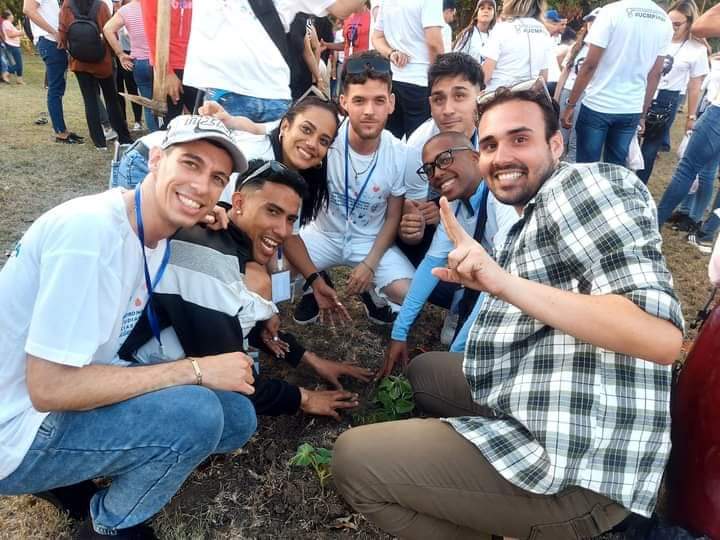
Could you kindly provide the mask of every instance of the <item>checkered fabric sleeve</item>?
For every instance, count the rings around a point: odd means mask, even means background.
[[[670,448],[670,368],[592,346],[526,315],[516,307],[491,296],[486,296],[469,336],[465,354],[464,369],[474,400],[494,412],[491,416],[448,419],[452,426],[480,449],[501,475],[517,486],[535,493],[554,494],[575,485],[603,494],[641,515],[651,515]],[[649,313],[683,327],[682,313],[660,250],[654,206],[648,192],[631,172],[608,164],[561,165],[526,206],[521,220],[513,226],[497,255],[498,264],[512,274],[564,290],[585,294],[621,294]]]

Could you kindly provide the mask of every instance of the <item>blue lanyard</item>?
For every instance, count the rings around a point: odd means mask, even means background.
[[[148,291],[147,312],[148,319],[152,332],[160,347],[161,351],[163,350],[160,334],[159,324],[152,305],[152,292],[162,277],[169,261],[170,253],[170,244],[166,242],[166,248],[162,260],[155,277],[154,281],[151,281],[148,266],[145,249],[144,238],[144,231],[141,208],[141,190],[139,185],[135,190],[135,205],[138,234],[143,256],[144,270],[144,274],[146,285]]]
[[[349,202],[348,162],[349,160],[349,120],[346,125],[345,156],[345,167],[344,171],[345,187],[345,198],[346,218],[349,222],[351,216],[363,194],[372,176],[377,165],[377,158],[379,155],[379,146],[378,148],[375,162],[372,166],[351,208]]]
[[[477,151],[478,149],[478,132],[476,128],[471,138],[471,143],[473,148]]]

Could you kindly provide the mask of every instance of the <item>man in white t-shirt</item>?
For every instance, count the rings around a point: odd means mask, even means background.
[[[72,132],[68,131],[65,123],[62,99],[64,95],[66,86],[66,73],[68,65],[68,57],[66,51],[58,47],[58,36],[59,6],[57,0],[24,0],[23,7],[23,12],[30,20],[36,47],[46,67],[47,85],[47,103],[48,111],[55,134],[55,141],[59,143],[72,144],[80,144],[84,143],[84,138]]]
[[[194,225],[212,210],[232,171],[245,171],[247,162],[220,121],[209,117],[180,116],[170,123],[164,142],[150,151],[150,172],[137,191],[115,190],[66,202],[39,217],[20,240],[0,273],[0,328],[0,356],[4,359],[0,378],[0,495],[34,493],[71,512],[72,517],[90,516],[81,529],[81,538],[150,538],[151,531],[141,524],[161,510],[196,466],[212,454],[233,451],[242,446],[255,430],[256,420],[252,404],[243,394],[253,393],[251,359],[240,352],[128,369],[117,353],[144,310],[156,322],[149,299],[171,257],[166,240],[180,228]],[[100,488],[90,481],[100,476],[113,479],[109,487]],[[152,333],[160,340],[157,324]]]
[[[555,93],[556,86],[560,76],[560,66],[557,58],[558,56],[557,48],[561,42],[561,36],[567,23],[567,19],[563,19],[555,8],[546,11],[543,23],[550,36],[553,46],[550,51],[550,55],[548,59],[548,69],[547,84],[548,90],[551,96]]]
[[[571,127],[575,106],[582,95],[582,103],[575,128],[577,139],[577,161],[581,163],[603,161],[625,166],[631,141],[649,106],[661,75],[665,52],[670,43],[673,31],[668,15],[651,0],[621,0],[605,6],[598,14],[585,40],[588,45],[588,52],[577,76],[562,118],[562,126],[567,128]]]
[[[448,52],[452,51],[452,44],[453,40],[451,24],[455,21],[457,12],[455,0],[443,0],[443,18],[445,23],[442,28],[442,35],[444,50],[444,52]]]
[[[219,102],[231,115],[247,117],[256,122],[264,122],[279,119],[291,104],[290,69],[286,60],[265,29],[274,26],[278,34],[285,36],[298,12],[322,16],[329,13],[337,17],[346,17],[363,6],[364,0],[267,0],[262,3],[262,18],[258,18],[248,2],[227,2],[220,0],[207,0],[193,4],[192,29],[188,49],[183,82],[188,85],[208,90],[207,98]]]
[[[443,0],[394,0],[383,4],[372,38],[374,48],[393,63],[393,91],[396,97],[396,107],[388,123],[388,129],[398,138],[409,135],[430,116],[428,101],[427,70],[434,61],[437,55],[444,52],[442,36],[442,28],[445,24],[443,17]]]
[[[315,220],[286,242],[287,260],[307,280],[303,289],[307,291],[322,270],[342,265],[353,267],[346,289],[349,294],[359,294],[372,290],[401,305],[414,271],[413,266],[393,243],[396,235],[401,216],[405,190],[403,179],[406,156],[406,146],[384,128],[395,102],[391,89],[392,84],[390,62],[375,51],[366,51],[346,59],[343,73],[340,103],[348,115],[328,153],[328,183],[329,205],[320,212]],[[295,321],[305,325],[318,319],[319,311],[313,295],[307,293],[295,311]],[[394,318],[388,305],[377,313],[366,302],[369,318],[379,324],[390,324]]]

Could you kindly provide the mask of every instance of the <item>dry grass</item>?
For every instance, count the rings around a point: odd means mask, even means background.
[[[338,423],[325,419],[296,416],[262,419],[257,434],[241,453],[213,458],[191,476],[181,492],[153,522],[160,536],[169,539],[204,538],[324,538],[336,537],[379,538],[384,536],[360,516],[351,514],[330,485],[322,491],[312,472],[286,465],[301,441],[330,448],[337,435],[349,427],[349,421]],[[3,116],[0,140],[0,264],[5,261],[5,254],[33,220],[44,211],[69,198],[102,190],[106,186],[110,156],[96,152],[92,145],[68,146],[53,143],[50,126],[34,126],[33,121],[44,108],[44,93],[42,89],[42,64],[37,57],[27,58],[27,87],[0,87]],[[355,360],[368,367],[379,367],[388,337],[388,330],[379,330],[367,323],[357,302],[348,300],[355,324],[336,329],[286,326],[303,338],[309,348],[334,359]],[[46,503],[28,496],[0,498],[0,539],[35,538],[68,538],[74,526]],[[706,298],[709,288],[706,275],[707,258],[685,243],[683,235],[669,231],[665,233],[664,251],[674,275],[687,320],[693,317]],[[437,349],[442,316],[439,310],[429,309],[419,320],[412,337],[414,346],[428,350]],[[81,99],[74,77],[69,74],[68,91],[64,101],[67,122],[71,130],[86,133]],[[657,199],[669,180],[675,161],[675,154],[660,154],[651,188]],[[304,369],[291,372],[283,365],[269,365],[263,369],[312,388],[317,380]],[[350,388],[366,398],[371,391],[370,387],[351,383]],[[343,525],[338,519],[347,519],[348,528],[333,528]],[[344,272],[335,275],[338,282],[344,282]],[[680,128],[676,127],[673,134],[677,143]]]

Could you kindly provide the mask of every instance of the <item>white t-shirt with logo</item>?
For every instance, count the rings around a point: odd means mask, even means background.
[[[0,479],[9,476],[21,463],[47,413],[41,413],[33,408],[26,383],[26,353],[62,365],[81,367],[92,363],[126,365],[116,357],[119,348],[138,320],[147,300],[139,238],[131,228],[121,190],[117,189],[95,195],[71,200],[45,213],[33,223],[16,247],[0,273],[0,355],[3,365],[0,375]],[[146,249],[150,276],[156,276],[167,242],[162,240],[155,249]]]
[[[57,31],[59,23],[59,13],[60,9],[57,0],[34,0],[38,5],[38,13],[53,29]],[[50,41],[56,41],[52,36],[33,22],[31,20],[31,28],[33,33],[34,43],[37,44],[40,37],[44,37]]]
[[[321,211],[314,222],[316,227],[330,236],[339,237],[350,237],[374,241],[385,221],[388,197],[393,196],[399,197],[405,195],[405,187],[403,177],[405,170],[406,146],[385,129],[382,133],[380,145],[375,155],[360,155],[349,147],[348,166],[348,191],[349,195],[346,209],[345,184],[345,144],[349,121],[345,121],[341,126],[336,139],[328,152],[328,185],[329,203],[328,208]],[[370,178],[363,191],[362,187],[371,173]],[[351,210],[348,222],[347,210]],[[355,170],[359,173],[356,178]]]
[[[469,37],[462,45],[455,48],[455,52],[462,52],[471,56],[481,63],[484,61],[481,53],[482,49],[486,44],[489,39],[491,32],[482,32],[475,26],[473,28]]]
[[[501,86],[509,86],[519,82],[535,78],[539,76],[541,70],[548,69],[548,62],[554,49],[554,44],[548,32],[542,23],[532,18],[518,18],[510,20],[497,22],[491,33],[488,41],[481,51],[481,56],[495,61],[496,65],[494,69],[490,80],[486,82],[487,90],[493,90]]]
[[[251,9],[247,0],[203,0],[193,4],[192,25],[183,80],[185,84],[198,88],[217,88],[238,94],[268,99],[291,99],[290,82],[290,71],[283,57]],[[273,0],[278,14],[286,32],[297,14],[301,12],[323,17],[336,0]]]
[[[428,85],[427,76],[430,60],[424,32],[426,28],[436,27],[441,28],[445,25],[442,0],[391,0],[383,3],[381,11],[376,23],[376,29],[384,33],[385,39],[392,48],[410,55],[409,61],[404,67],[392,66],[393,74],[393,80],[424,87]]]
[[[671,43],[666,51],[667,57],[671,57],[672,66],[669,72],[661,78],[658,86],[658,90],[678,91],[681,93],[685,93],[690,78],[693,78],[709,74],[709,64],[706,46],[701,43],[692,39],[677,43]]]
[[[642,112],[648,74],[658,57],[667,51],[673,32],[671,23],[666,13],[650,0],[622,0],[604,6],[597,16],[586,38],[586,43],[600,47],[605,50],[583,98],[583,104],[594,111],[602,113],[621,114],[636,114]]]

